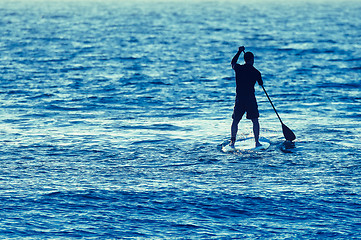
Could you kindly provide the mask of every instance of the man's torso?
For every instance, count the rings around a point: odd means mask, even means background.
[[[234,67],[235,72],[236,76],[236,88],[237,98],[240,99],[246,98],[246,99],[254,97],[254,93],[255,91],[254,86],[257,81],[262,81],[260,72],[255,68],[251,65],[247,64],[242,65],[238,64],[237,63]]]

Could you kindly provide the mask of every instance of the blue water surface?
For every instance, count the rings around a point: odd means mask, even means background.
[[[79,238],[112,239],[116,238],[219,239],[243,238],[254,239],[347,239],[360,237],[361,232],[361,114],[361,40],[361,3],[357,1],[260,1],[211,0],[183,1],[142,0],[124,1],[84,0],[80,1],[0,0],[0,210],[0,239],[64,239]],[[255,53],[255,67],[261,71],[267,90],[283,121],[296,135],[295,147],[289,154],[279,150],[284,139],[279,121],[261,88],[255,87],[260,112],[261,136],[271,141],[271,147],[263,153],[249,152],[225,154],[219,148],[229,137],[235,90],[234,74],[229,63],[240,45]],[[252,123],[244,118],[239,125],[239,140],[252,137]]]

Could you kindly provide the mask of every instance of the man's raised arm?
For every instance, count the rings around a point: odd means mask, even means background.
[[[233,58],[231,62],[232,68],[234,68],[234,66],[235,66],[237,62],[241,52],[245,50],[245,48],[246,47],[242,46],[240,47],[239,47],[238,51],[234,57]]]

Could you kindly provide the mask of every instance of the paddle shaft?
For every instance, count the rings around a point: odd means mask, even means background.
[[[264,85],[261,85],[264,91],[276,114],[282,126],[282,130],[285,138],[287,139],[285,140],[292,141],[296,139],[296,138],[295,134],[285,125],[283,123],[280,117],[271,100],[267,92],[263,86]],[[243,49],[243,53],[245,54],[244,47]]]
[[[274,110],[276,114],[282,125],[283,125],[283,123],[279,115],[272,102],[270,98],[263,85],[262,86],[262,87],[266,95]]]
[[[272,102],[270,97],[269,97],[267,92],[265,88],[261,85],[262,88],[268,99],[268,100],[271,104],[273,109],[277,115],[277,116],[281,123],[282,127],[283,136],[285,137],[287,141],[292,141],[296,139],[296,135],[293,133],[291,129],[290,129],[285,125],[283,123],[281,119],[281,118]],[[245,55],[246,52],[244,50],[244,46],[242,50]],[[242,47],[238,48],[241,49],[241,48]]]
[[[266,95],[274,110],[276,114],[282,125],[283,125],[283,123],[279,115],[272,102],[268,94],[263,85],[262,86],[262,87]],[[244,55],[245,54],[245,50],[243,50]]]

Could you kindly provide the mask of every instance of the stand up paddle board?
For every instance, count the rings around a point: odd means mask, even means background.
[[[236,143],[234,147],[229,146],[229,144],[222,146],[222,151],[227,153],[228,152],[258,152],[267,150],[270,146],[270,142],[265,139],[261,139],[260,142],[262,145],[263,146],[255,147],[255,143],[253,139],[248,139],[244,140],[236,141]]]

